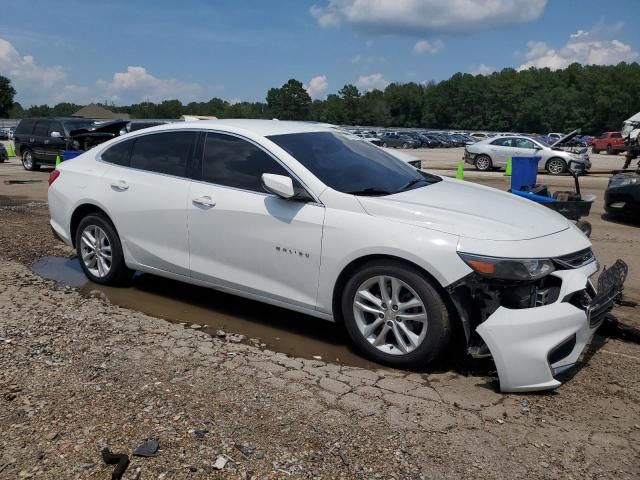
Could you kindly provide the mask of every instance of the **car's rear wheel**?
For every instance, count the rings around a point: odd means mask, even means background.
[[[492,168],[492,161],[490,157],[486,155],[480,155],[475,158],[474,164],[477,170],[482,171],[490,171]]]
[[[425,365],[434,359],[449,343],[451,331],[448,313],[442,297],[422,272],[401,262],[390,260],[372,262],[365,265],[351,277],[344,289],[341,305],[346,328],[355,345],[368,357],[377,362],[398,367],[415,367]]]
[[[617,155],[618,152],[614,149],[612,145],[607,145],[607,154],[612,155]]]
[[[402,149],[407,149],[408,147],[408,142],[407,144],[406,142],[402,144]]]
[[[559,158],[552,158],[546,162],[546,171],[552,175],[559,175],[565,173],[567,167],[566,163],[563,159]]]
[[[100,214],[90,214],[81,220],[76,231],[75,244],[79,261],[84,272],[90,280],[96,283],[114,285],[122,284],[131,277],[131,271],[126,267],[121,243],[115,228],[109,219]]]
[[[39,166],[36,162],[31,150],[23,150],[21,158],[24,170],[31,171],[38,170]]]
[[[599,151],[595,146],[594,144],[592,147],[592,153],[594,154],[598,154],[599,152]]]
[[[388,146],[386,142],[383,142],[382,145],[383,148],[387,148]]]

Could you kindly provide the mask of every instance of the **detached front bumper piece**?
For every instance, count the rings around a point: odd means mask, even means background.
[[[548,304],[534,307],[513,309],[500,306],[483,322],[475,329],[486,344],[494,360],[498,372],[501,391],[508,392],[543,390],[556,388],[561,384],[554,376],[575,364],[596,330],[602,323],[607,313],[613,308],[615,301],[621,298],[628,268],[622,260],[618,260],[611,268],[603,270],[598,279],[598,286],[594,287],[589,279],[597,270],[597,263],[593,262],[580,268],[567,270],[557,270],[551,274],[561,281],[559,293],[556,300]]]

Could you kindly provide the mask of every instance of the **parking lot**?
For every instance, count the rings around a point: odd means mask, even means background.
[[[248,301],[232,302],[229,295],[189,287],[182,290],[172,281],[141,276],[129,288],[102,288],[77,279],[64,261],[47,273],[60,273],[60,282],[44,279],[30,271],[32,264],[43,257],[70,258],[74,252],[53,239],[49,226],[46,200],[48,171],[26,172],[15,157],[0,167],[0,362],[5,368],[0,373],[0,478],[107,478],[109,469],[101,463],[99,453],[105,445],[115,451],[130,450],[142,438],[160,439],[159,455],[145,459],[134,457],[125,478],[507,478],[534,476],[544,478],[638,478],[640,472],[640,320],[637,306],[617,307],[613,313],[620,325],[609,325],[596,335],[580,366],[566,376],[567,382],[554,392],[531,394],[499,394],[491,362],[456,362],[444,359],[428,370],[413,372],[391,370],[363,360],[351,350],[341,328],[305,316]],[[591,173],[581,178],[582,191],[597,197],[588,220],[593,224],[592,244],[602,266],[621,258],[630,265],[626,298],[640,303],[640,226],[612,220],[604,215],[602,200],[611,171],[622,167],[622,157],[595,154]],[[430,173],[453,177],[464,148],[410,150]],[[506,191],[509,179],[500,172],[477,172],[467,165],[464,179]],[[571,189],[572,177],[541,175],[538,180],[556,189]],[[220,456],[229,461],[223,473],[212,467]]]

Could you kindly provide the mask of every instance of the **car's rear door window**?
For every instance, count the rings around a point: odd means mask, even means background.
[[[202,181],[252,191],[264,193],[261,178],[263,173],[268,173],[287,176],[291,176],[284,167],[262,149],[243,139],[234,136],[216,133],[207,133],[205,141],[202,168]]]
[[[508,147],[512,146],[512,142],[510,138],[499,138],[491,142],[491,145],[498,146]]]
[[[133,139],[117,143],[104,151],[101,155],[101,159],[106,162],[122,166],[130,166],[130,161],[131,149],[135,140]]]
[[[134,168],[158,173],[182,177],[186,176],[188,162],[196,139],[196,133],[187,131],[178,131],[174,132],[166,132],[144,135],[136,138],[132,148],[130,166]]]
[[[48,132],[50,121],[46,120],[39,120],[38,122],[37,120],[33,133],[33,135],[37,136],[41,136],[43,137],[48,135]]]

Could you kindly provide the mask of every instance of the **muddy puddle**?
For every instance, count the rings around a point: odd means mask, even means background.
[[[324,361],[367,368],[380,368],[380,366],[367,361],[351,349],[346,332],[332,323],[294,312],[235,296],[147,274],[136,274],[128,287],[107,287],[88,281],[76,258],[44,257],[32,264],[32,270],[42,277],[80,290],[81,294],[88,295],[101,292],[114,304],[173,322],[203,325],[203,330],[214,336],[219,329],[228,333],[245,335],[249,339],[257,339],[269,349],[290,355],[310,359],[320,356]]]

